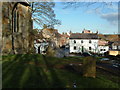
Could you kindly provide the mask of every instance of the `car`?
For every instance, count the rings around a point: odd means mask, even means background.
[[[114,64],[112,66],[117,68],[118,66]]]
[[[120,67],[120,64],[118,63],[114,63],[112,66],[117,68]]]
[[[91,56],[93,55],[87,52],[83,52],[82,55],[83,56]]]
[[[107,61],[111,59],[108,58],[103,58],[99,60],[103,61]]]

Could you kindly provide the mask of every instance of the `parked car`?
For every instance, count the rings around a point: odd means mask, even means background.
[[[83,56],[93,56],[93,55],[87,52],[83,52],[82,55]]]
[[[112,66],[117,68],[120,67],[120,64],[118,63],[114,63]]]
[[[108,58],[103,58],[99,60],[103,61],[107,61],[111,59]]]

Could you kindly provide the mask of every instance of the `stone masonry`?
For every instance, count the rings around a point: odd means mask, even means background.
[[[24,54],[30,52],[30,50],[32,50],[34,44],[33,43],[30,39],[31,33],[30,33],[33,29],[33,22],[31,17],[32,15],[32,10],[30,6],[27,2],[2,2],[2,53],[5,54]]]

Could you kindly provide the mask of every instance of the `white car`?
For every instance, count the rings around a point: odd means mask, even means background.
[[[118,63],[113,64],[112,66],[117,68],[120,67],[120,64]]]
[[[103,58],[99,60],[103,61],[108,61],[110,59],[108,58]]]

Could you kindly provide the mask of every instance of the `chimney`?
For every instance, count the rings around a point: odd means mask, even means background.
[[[97,29],[96,34],[98,34],[98,30]]]

